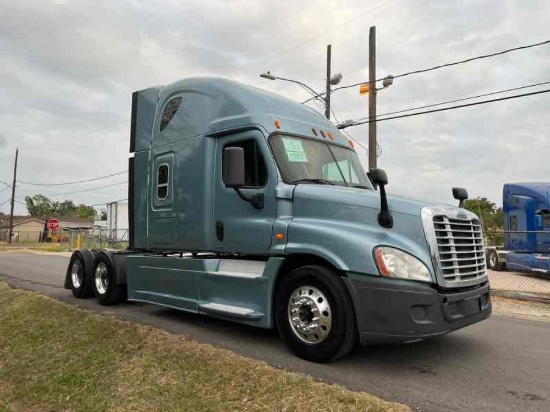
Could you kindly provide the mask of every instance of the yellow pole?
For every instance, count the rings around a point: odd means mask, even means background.
[[[77,235],[76,244],[76,249],[82,249],[82,235],[80,234]]]

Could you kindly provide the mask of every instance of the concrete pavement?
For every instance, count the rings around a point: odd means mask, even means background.
[[[201,342],[210,343],[250,357],[260,359],[276,366],[310,375],[319,380],[341,384],[353,390],[361,390],[403,403],[422,411],[550,411],[550,323],[533,321],[495,315],[483,322],[440,338],[406,345],[360,347],[352,355],[336,363],[324,365],[310,363],[292,356],[275,333],[232,323],[144,304],[129,303],[113,307],[100,307],[94,299],[80,300],[73,298],[71,292],[61,288],[69,258],[64,257],[0,253],[0,276],[13,286],[37,291],[80,307],[103,313],[108,313],[129,321],[154,326]]]

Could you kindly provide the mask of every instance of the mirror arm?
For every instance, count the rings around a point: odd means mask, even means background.
[[[389,211],[385,189],[385,185],[379,185],[380,189],[381,203],[381,209],[378,215],[378,221],[381,226],[387,228],[393,228],[393,219]]]
[[[256,209],[263,209],[264,205],[264,197],[263,193],[257,194],[251,196],[247,196],[243,194],[239,188],[234,188],[234,189],[242,200],[249,202]]]

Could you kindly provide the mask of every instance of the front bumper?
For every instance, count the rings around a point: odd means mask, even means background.
[[[353,300],[361,344],[380,343],[400,343],[442,335],[488,318],[492,312],[488,283],[460,292],[439,292],[428,284],[355,274],[349,274],[344,279]]]

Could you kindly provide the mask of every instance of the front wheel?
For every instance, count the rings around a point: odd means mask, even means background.
[[[498,257],[497,251],[492,249],[488,251],[487,256],[487,263],[488,269],[496,271],[503,271],[505,268],[505,264],[501,262],[499,262]]]
[[[280,284],[276,298],[276,319],[279,330],[287,345],[298,357],[315,362],[323,362],[332,361],[347,355],[355,346],[357,339],[357,333],[354,310],[349,294],[340,276],[331,269],[321,266],[305,266],[292,271]]]

